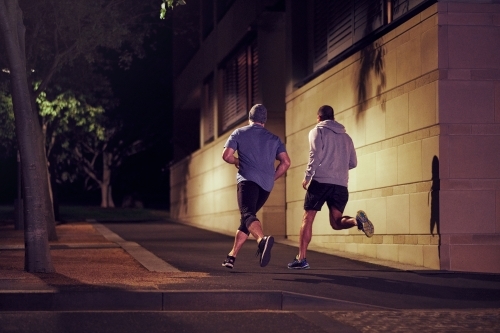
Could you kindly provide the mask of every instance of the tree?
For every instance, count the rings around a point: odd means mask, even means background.
[[[47,220],[53,219],[52,211],[46,204],[46,199],[49,195],[48,188],[48,179],[43,144],[41,140],[42,134],[32,102],[26,69],[25,36],[25,28],[22,18],[22,13],[17,0],[0,0],[0,26],[7,56],[10,75],[11,88],[15,118],[16,134],[20,153],[22,172],[22,177],[25,196],[25,226],[24,230],[25,238],[25,269],[29,272],[50,272],[54,271],[49,249],[47,226]]]
[[[132,142],[128,142],[120,138],[118,134],[120,129],[119,123],[113,126],[108,125],[87,133],[81,140],[78,140],[74,149],[74,153],[83,171],[87,175],[87,179],[95,182],[99,187],[101,191],[101,207],[106,208],[111,208],[115,207],[114,201],[112,195],[112,188],[111,181],[113,171],[121,165],[125,158],[141,151],[145,148],[142,140],[136,140]]]
[[[0,157],[9,155],[17,149],[16,143],[14,119],[14,114],[12,101],[12,97],[9,92],[6,82],[0,82]]]
[[[101,191],[101,208],[114,207],[111,180],[112,174],[121,164],[125,158],[137,153],[146,147],[143,140],[133,137],[128,137],[122,133],[123,125],[119,118],[110,119],[105,113],[105,109],[101,105],[92,106],[88,101],[95,100],[96,91],[91,94],[93,98],[81,94],[77,95],[71,91],[66,91],[49,100],[43,91],[37,99],[46,137],[47,156],[50,161],[51,173],[57,182],[71,181],[82,174],[85,178],[86,189],[92,189],[97,185]]]
[[[155,1],[116,0],[72,1],[46,0],[33,1],[25,0],[0,0],[0,24],[5,48],[0,51],[7,53],[7,57],[0,56],[0,61],[9,60],[1,66],[10,70],[10,77],[16,128],[16,133],[21,159],[22,173],[25,195],[25,213],[26,271],[53,271],[48,244],[48,229],[55,229],[44,148],[41,127],[36,110],[36,98],[48,88],[53,78],[76,59],[82,57],[90,63],[101,62],[101,50],[105,48],[123,50],[120,60],[123,66],[127,66],[134,54],[140,56],[143,38],[147,36],[153,25],[144,18],[155,14]],[[28,77],[28,70],[35,70]],[[39,82],[34,91],[34,82]]]
[[[57,75],[53,80],[53,84],[37,98],[37,102],[42,120],[42,126],[46,143],[47,156],[54,195],[54,207],[55,215],[58,216],[58,205],[57,184],[68,182],[73,182],[85,175],[83,167],[77,164],[82,161],[75,154],[75,141],[80,140],[86,141],[88,136],[93,136],[96,128],[102,129],[104,124],[99,123],[105,110],[109,110],[114,108],[119,104],[117,99],[113,97],[113,92],[109,81],[106,76],[98,73],[84,59],[80,58],[73,61],[72,70],[66,75]]]
[[[78,70],[74,72],[74,77],[66,77],[62,80],[58,80],[54,86],[46,92],[41,92],[36,100],[41,121],[45,148],[49,167],[53,191],[57,188],[56,183],[72,182],[77,179],[82,168],[78,166],[79,159],[74,153],[74,146],[70,143],[78,139],[74,132],[79,132],[81,137],[92,135],[96,128],[104,132],[105,130],[99,122],[100,117],[104,112],[104,105],[108,108],[116,107],[118,103],[112,96],[111,86],[105,77],[95,73],[83,63],[79,63]],[[12,99],[4,82],[0,81],[0,141],[0,155],[8,155],[1,152],[12,152],[15,148],[14,120],[12,106]],[[76,91],[69,90],[64,91],[61,86],[72,86]],[[57,204],[54,204],[54,210],[57,218]],[[57,196],[53,196],[55,201]]]
[[[32,86],[37,88],[32,91],[33,100],[50,87],[57,76],[61,77],[74,69],[75,63],[83,58],[90,64],[106,65],[105,60],[102,55],[105,48],[120,51],[120,63],[124,68],[129,65],[134,56],[142,56],[143,52],[142,47],[143,40],[150,32],[154,25],[150,19],[155,11],[153,5],[153,1],[118,0],[70,1],[42,0],[36,1],[20,0],[25,16],[25,21],[28,29],[27,40],[27,49],[28,67],[35,70],[30,76]],[[34,81],[40,84],[34,85]],[[48,222],[49,226],[54,223]]]
[[[82,126],[90,132],[100,125],[95,123],[97,118],[104,112],[103,106],[93,106],[89,104],[83,94],[76,95],[73,91],[65,91],[57,95],[49,100],[46,92],[42,92],[37,99],[40,111],[47,155],[53,191],[56,191],[56,183],[73,182],[78,178],[80,169],[78,165],[72,149],[72,143],[76,138],[75,131],[81,131]],[[57,218],[58,212],[57,195],[54,195],[54,211]]]

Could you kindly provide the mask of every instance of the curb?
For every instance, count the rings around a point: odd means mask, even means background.
[[[114,243],[118,246],[122,248],[148,270],[154,272],[179,272],[181,271],[172,266],[155,255],[142,247],[138,244],[134,242],[126,241],[119,236],[103,225],[93,220],[88,220],[88,222],[91,222],[94,228],[100,233],[108,240]]]
[[[395,309],[345,301],[280,291],[229,291],[225,290],[201,291],[142,291],[98,290],[96,291],[30,291],[16,291],[0,292],[0,311],[250,311],[263,310],[286,311],[333,311],[337,310],[350,311],[356,310],[360,311],[391,310]]]

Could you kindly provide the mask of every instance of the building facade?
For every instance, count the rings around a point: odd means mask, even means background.
[[[335,110],[336,120],[343,124],[353,139],[358,157],[358,167],[351,170],[349,183],[350,199],[344,214],[355,215],[358,209],[365,210],[375,225],[375,235],[368,239],[356,230],[334,231],[329,226],[326,206],[318,215],[313,228],[312,244],[326,248],[435,269],[500,273],[500,1],[448,0],[438,1],[418,0],[210,1],[192,0],[174,10],[174,28],[178,33],[174,47],[175,95],[174,128],[176,159],[171,167],[171,215],[180,221],[232,235],[239,224],[234,166],[225,164],[221,157],[224,143],[232,130],[247,123],[247,113],[252,104],[263,103],[269,111],[267,128],[281,137],[286,144],[292,163],[285,178],[278,180],[269,200],[260,213],[265,233],[298,241],[305,193],[301,186],[308,155],[308,132],[314,126],[318,107],[329,103]]]

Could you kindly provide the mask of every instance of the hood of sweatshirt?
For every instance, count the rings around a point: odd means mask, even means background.
[[[326,120],[319,122],[316,126],[319,128],[325,128],[330,130],[338,134],[345,133],[346,133],[345,127],[341,124],[333,120]]]

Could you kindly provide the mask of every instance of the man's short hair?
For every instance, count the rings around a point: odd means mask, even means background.
[[[267,120],[267,109],[261,104],[255,104],[251,109],[249,112],[249,120],[253,121],[253,122],[265,124]]]
[[[319,117],[321,121],[326,120],[333,120],[334,118],[334,111],[332,107],[327,105],[324,105],[320,107],[317,114]]]

